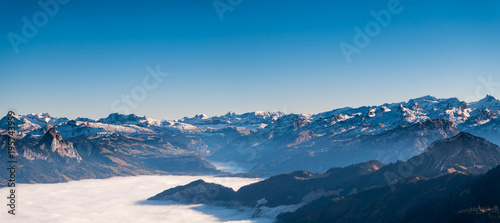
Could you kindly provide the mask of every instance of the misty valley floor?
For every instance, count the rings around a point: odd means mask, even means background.
[[[172,223],[197,222],[216,223],[220,222],[255,223],[270,223],[273,219],[256,219],[251,217],[252,213],[202,205],[183,205],[171,202],[159,203],[149,203],[143,201],[166,189],[185,184],[199,179],[228,186],[236,190],[242,186],[259,181],[259,179],[204,176],[135,176],[131,177],[115,177],[108,179],[98,179],[75,181],[67,183],[45,184],[23,184],[17,185],[17,200],[18,204],[16,216],[7,215],[7,206],[0,213],[0,219],[18,223],[39,222],[63,223],[70,222],[74,223],[93,222],[167,222]],[[0,188],[0,195],[8,195],[8,188]]]

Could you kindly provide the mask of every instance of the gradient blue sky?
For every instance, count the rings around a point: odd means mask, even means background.
[[[48,21],[28,43],[19,45],[19,52],[15,53],[7,36],[10,32],[20,34],[23,26],[22,17],[32,20],[34,13],[42,10],[37,1],[19,0],[1,0],[0,5],[0,72],[1,76],[0,99],[0,112],[6,113],[10,107],[21,113],[47,112],[53,116],[100,118],[112,112],[111,103],[123,94],[130,94],[133,87],[142,85],[142,79],[148,74],[145,67],[160,65],[160,70],[170,74],[156,89],[149,91],[147,97],[131,113],[162,119],[175,119],[197,114],[220,115],[232,111],[239,113],[258,110],[300,113],[316,113],[346,106],[352,107],[402,101],[425,95],[440,97],[457,97],[464,100],[477,96],[475,90],[481,83],[478,78],[492,75],[494,81],[500,82],[500,1],[459,1],[401,0],[402,12],[392,16],[390,24],[381,31],[360,54],[353,54],[351,63],[347,63],[339,47],[340,42],[353,44],[355,26],[363,28],[373,19],[369,12],[387,9],[388,1],[350,1],[245,0],[232,11],[224,13],[224,21],[220,20],[211,0],[145,1],[74,0],[61,6],[58,13]],[[484,87],[479,93],[482,98],[487,93],[500,99],[500,85],[489,91]]]

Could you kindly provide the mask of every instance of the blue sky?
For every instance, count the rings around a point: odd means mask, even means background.
[[[221,20],[211,0],[148,1],[72,0],[63,5],[58,3],[58,11],[43,21],[43,9],[37,1],[19,0],[2,0],[0,5],[0,73],[2,78],[0,92],[0,112],[14,107],[20,113],[47,112],[54,116],[99,118],[116,111],[133,113],[160,119],[175,119],[197,114],[220,115],[232,111],[239,113],[258,110],[300,113],[316,113],[346,106],[352,107],[402,101],[425,95],[440,97],[457,97],[463,100],[469,100],[489,94],[500,99],[500,86],[484,87],[481,80],[491,75],[493,82],[500,82],[500,1],[457,1],[399,0],[400,13],[392,14],[388,26],[382,26],[359,53],[352,54],[348,63],[340,47],[341,42],[353,45],[357,27],[363,30],[375,20],[371,13],[389,9],[388,4],[397,4],[397,1],[313,1],[241,0],[240,4],[232,6],[228,0],[217,1],[233,10],[224,12]],[[39,19],[36,34],[17,44],[18,53],[12,43],[12,33],[23,38],[24,17],[31,23],[34,17]],[[148,84],[157,86],[144,91],[143,79],[149,75],[146,66],[155,69],[158,64],[160,71],[170,74],[159,83],[150,78]],[[136,93],[135,107],[127,105],[120,97]]]

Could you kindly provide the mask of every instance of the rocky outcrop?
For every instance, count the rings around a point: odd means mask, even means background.
[[[65,141],[62,137],[54,128],[50,128],[43,136],[39,143],[39,148],[42,150],[46,150],[50,152],[54,153],[60,156],[61,157],[66,157],[75,159],[80,162],[81,158],[77,150],[73,147],[73,143],[71,142]]]

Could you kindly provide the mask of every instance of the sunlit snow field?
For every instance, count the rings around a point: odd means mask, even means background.
[[[57,223],[124,222],[166,222],[170,223],[201,222],[211,223],[220,222],[257,223],[272,222],[272,220],[262,218],[256,219],[251,217],[252,213],[204,205],[183,205],[172,202],[165,202],[161,205],[153,205],[143,201],[166,189],[186,184],[198,179],[220,184],[230,187],[236,190],[242,186],[258,181],[260,179],[234,178],[227,177],[223,178],[208,176],[134,176],[132,177],[116,177],[108,179],[98,179],[75,181],[67,183],[47,184],[23,184],[17,185],[17,204],[15,216],[8,214],[7,199],[9,188],[0,188],[0,195],[4,198],[2,204],[2,210],[0,214],[0,222],[26,223],[43,222]]]

